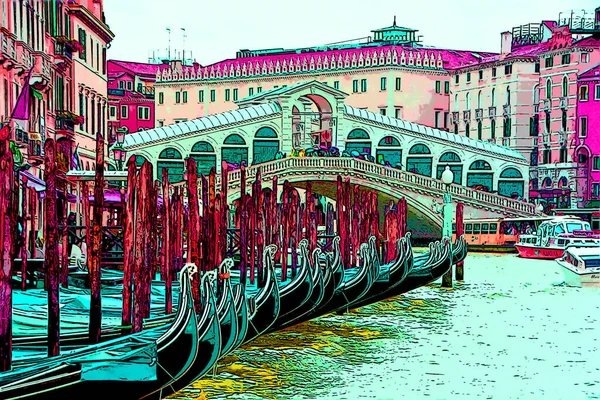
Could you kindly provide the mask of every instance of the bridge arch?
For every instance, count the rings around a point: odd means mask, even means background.
[[[196,161],[197,167],[197,174],[203,174],[208,175],[213,167],[216,171],[217,162],[217,158],[215,150],[213,145],[207,141],[202,140],[195,143],[192,147],[190,153],[190,157]]]
[[[402,145],[400,139],[393,135],[387,135],[380,140],[377,147],[376,152],[376,163],[383,164],[387,162],[393,167],[395,167],[402,164]]]
[[[183,181],[184,167],[184,163],[182,153],[174,147],[169,147],[162,150],[158,156],[157,169],[157,178],[162,181],[162,170],[166,169],[168,174],[169,182],[174,183]]]
[[[372,145],[371,138],[369,134],[365,129],[361,128],[353,128],[348,134],[346,138],[345,150],[350,156],[355,150],[359,155],[366,154],[371,155],[371,149]]]
[[[253,157],[252,165],[258,164],[274,160],[277,153],[280,147],[280,141],[277,132],[272,127],[266,126],[261,126],[256,132],[254,136],[252,153]]]
[[[493,191],[494,185],[493,178],[493,174],[491,166],[487,161],[483,160],[478,160],[471,163],[469,167],[469,171],[467,174],[467,182],[466,186],[473,188],[480,189],[487,191]]]
[[[436,175],[437,179],[441,179],[441,176],[446,166],[449,166],[454,175],[453,183],[457,184],[462,185],[463,172],[463,168],[462,161],[460,157],[456,152],[452,151],[447,151],[440,156],[437,165],[437,173]]]
[[[523,178],[523,174],[518,169],[511,167],[506,168],[500,173],[498,183],[498,194],[508,197],[512,197],[515,195],[519,197],[524,197],[525,182]]]
[[[236,133],[231,133],[224,139],[223,144],[221,151],[221,159],[226,162],[230,164],[241,166],[242,162],[248,165],[248,147],[244,138],[240,135]]]
[[[432,170],[433,158],[431,150],[426,144],[422,143],[417,143],[412,146],[409,150],[406,165],[406,169],[407,171],[430,177],[432,176]]]

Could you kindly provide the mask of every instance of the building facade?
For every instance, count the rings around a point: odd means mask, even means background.
[[[150,129],[155,127],[155,92],[154,85],[158,70],[169,68],[166,64],[152,64],[128,62],[109,59],[108,64],[109,126],[109,141],[113,143],[116,130],[120,128],[126,128],[128,132],[135,132],[142,129]]]
[[[156,77],[156,115],[157,127],[236,109],[236,102],[264,91],[293,85],[306,80],[317,80],[349,94],[347,103],[354,107],[442,129],[448,129],[448,99],[450,87],[448,71],[492,54],[438,49],[421,46],[416,39],[414,30],[400,27],[394,26],[374,31],[373,39],[365,43],[340,44],[298,49],[240,50],[235,59],[226,60],[207,66],[184,66],[179,62],[171,63],[171,68],[159,71]]]

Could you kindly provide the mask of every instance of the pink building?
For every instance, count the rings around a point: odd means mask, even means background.
[[[127,128],[128,132],[134,132],[144,129],[150,129],[155,127],[155,96],[154,85],[158,70],[169,68],[164,64],[152,64],[138,63],[114,60],[108,60],[109,124],[109,141],[113,143],[115,130],[123,127]]]
[[[587,176],[587,180],[583,181],[585,184],[578,188],[578,194],[583,203],[584,208],[599,211],[600,201],[600,63],[580,73],[578,77],[577,89],[578,97],[577,104],[576,127],[577,133],[576,142],[577,146],[576,151],[578,164],[582,175]],[[593,229],[600,230],[600,212],[592,213]]]

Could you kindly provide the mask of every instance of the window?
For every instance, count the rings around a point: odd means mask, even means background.
[[[115,117],[116,115],[116,107],[114,106],[110,106],[109,108],[109,112],[111,117]]]
[[[571,53],[562,55],[561,61],[562,65],[566,65],[570,64],[571,60]]]
[[[496,123],[494,119],[491,120],[490,131],[490,137],[493,139],[495,139],[495,133]]]
[[[119,87],[120,89],[124,89],[124,81],[119,81]]]
[[[562,82],[562,96],[564,97],[568,96],[568,80],[566,76],[564,76]]]
[[[449,128],[448,127],[448,120],[449,112],[444,112],[444,119],[443,124],[445,129]]]
[[[583,52],[581,54],[581,61],[582,63],[586,63],[589,62],[589,53]]]
[[[582,101],[588,101],[589,90],[588,85],[583,85],[580,87],[579,100]]]
[[[159,99],[159,104],[163,104],[164,102],[164,94],[163,92],[159,92],[158,101]]]
[[[334,89],[335,89],[339,90],[340,88],[340,82],[338,81],[334,81],[334,85],[333,83]]]
[[[594,156],[593,159],[593,170],[600,170],[600,156]]]
[[[78,32],[78,39],[80,46],[81,44],[81,49],[79,52],[79,57],[85,61],[86,61],[86,57],[87,39],[85,30],[79,27]]]
[[[262,91],[262,87],[258,86],[260,87],[257,87],[257,93],[261,93]]]
[[[121,119],[128,119],[128,107],[126,105],[122,105],[124,106],[121,106]]]
[[[175,103],[178,104],[181,102],[181,92],[177,91],[175,94]]]
[[[504,118],[504,129],[503,136],[506,137],[510,137],[511,135],[511,118]]]
[[[435,92],[437,93],[441,93],[441,81],[435,81]]]
[[[435,128],[439,128],[440,124],[439,126],[440,121],[441,111],[437,110],[435,110],[434,119],[434,126]]]
[[[380,108],[379,110],[381,115],[385,116],[386,114],[386,110],[387,112],[386,108]]]
[[[386,77],[382,77],[380,80],[380,85],[381,89],[379,90],[384,91],[387,89],[387,81]]]
[[[459,83],[459,75],[457,75],[459,74],[455,75],[455,85],[458,85]]]
[[[158,122],[158,126],[161,127],[165,126],[164,125],[164,120],[159,120]]]
[[[444,83],[444,92],[445,94],[449,94],[449,82],[447,81],[445,82]]]
[[[600,100],[600,84],[596,84],[595,86],[595,90],[594,99],[596,100]]]
[[[553,67],[553,56],[548,56],[550,57],[545,58],[545,68],[549,68]]]
[[[358,91],[358,80],[353,80],[353,93],[357,93]]]
[[[546,84],[546,97],[549,101],[552,97],[552,83],[550,79],[547,79]]]
[[[547,148],[543,150],[543,164],[550,164],[552,163],[551,158],[551,150]]]
[[[395,118],[400,119],[402,119],[402,107],[395,107]]]
[[[252,88],[249,88],[249,96],[252,96],[254,93],[254,88],[250,87]]]
[[[188,95],[187,91],[183,91],[183,103],[187,103],[188,99]]]
[[[480,70],[478,73],[478,78],[479,80],[483,80],[483,70]]]
[[[400,91],[401,89],[401,78],[399,77],[397,77],[395,83],[395,89],[396,91]]]
[[[466,82],[469,83],[471,82],[471,73],[469,72],[467,72],[466,77]]]
[[[225,90],[225,100],[226,102],[230,101],[230,89],[228,88],[226,89]]]
[[[106,58],[107,52],[106,47],[103,47],[102,50],[102,74],[105,75],[106,75]]]
[[[595,199],[596,198],[600,197],[600,183],[592,183],[592,195]],[[598,222],[596,219],[596,229],[598,229]]]
[[[470,137],[470,124],[468,123],[466,123],[465,128],[465,135],[466,137]]]
[[[361,82],[361,92],[366,92],[367,90],[367,79],[362,79]]]
[[[216,98],[216,92],[214,89],[210,91],[210,100],[211,102],[215,102]]]
[[[478,139],[481,140],[482,140],[482,122],[480,121],[479,120],[477,129],[478,135]]]
[[[128,81],[127,84],[127,90],[132,91],[133,87],[133,83],[130,81]]]
[[[495,78],[497,75],[497,71],[496,67],[493,67],[492,70],[492,78]]]
[[[579,136],[580,138],[584,138],[587,137],[587,121],[588,123],[587,117],[582,117],[584,116],[580,117],[579,132]]]
[[[540,63],[538,62],[536,63],[535,63],[534,67],[534,71],[535,73],[539,73],[540,71]]]
[[[237,101],[238,99],[238,89],[236,88],[234,89],[233,90],[233,101]]]
[[[561,147],[559,153],[559,162],[561,163],[565,163],[567,160],[567,150],[565,147]]]
[[[567,130],[567,114],[565,110],[562,111],[561,120],[562,130],[565,131]]]
[[[202,103],[205,101],[204,90],[199,90],[199,102]]]
[[[512,64],[509,64],[505,65],[505,75],[509,75],[512,74]]]
[[[138,106],[138,120],[149,120],[150,118],[150,108],[145,106]]]

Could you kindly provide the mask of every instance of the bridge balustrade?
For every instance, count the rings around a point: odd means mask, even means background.
[[[422,190],[438,196],[444,193],[446,189],[445,185],[438,179],[388,167],[361,159],[341,157],[311,157],[309,158],[286,158],[256,165],[247,168],[246,173],[247,180],[253,180],[256,176],[257,171],[260,170],[263,179],[267,180],[284,173],[290,174],[297,173],[317,173],[324,171],[330,174],[348,175],[351,171],[366,178],[378,178],[391,184]],[[458,185],[450,185],[449,190],[455,199],[468,203],[474,206],[500,208],[511,213],[536,215],[535,205],[505,197],[497,194],[485,192]],[[239,185],[241,175],[239,170],[229,172],[228,181],[235,186]],[[217,184],[220,184],[220,177],[217,175]]]

